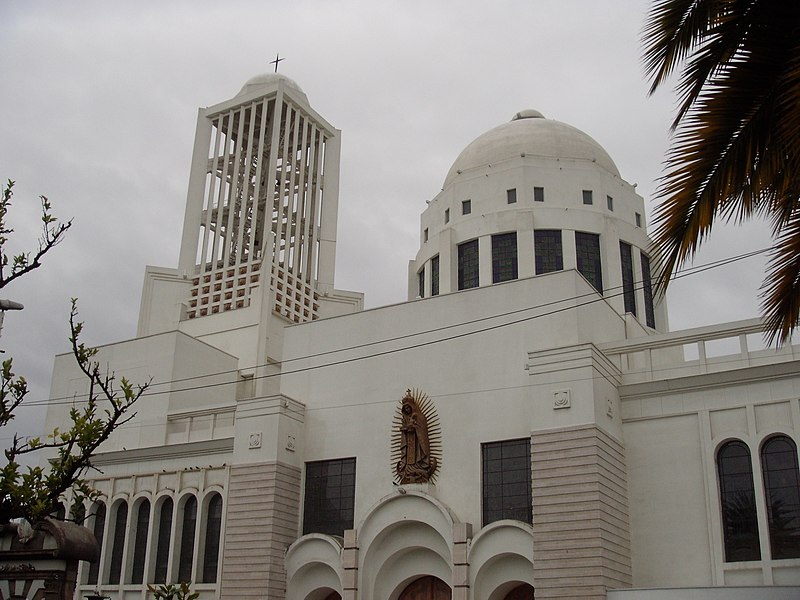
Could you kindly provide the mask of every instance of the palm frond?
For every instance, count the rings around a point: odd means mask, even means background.
[[[645,65],[652,79],[651,93],[683,62],[683,69],[677,87],[680,103],[673,126],[674,138],[657,194],[662,200],[656,211],[653,254],[660,274],[657,284],[663,288],[683,262],[692,257],[718,218],[737,222],[758,214],[771,220],[776,241],[767,278],[762,288],[762,306],[771,334],[770,341],[787,339],[796,323],[800,306],[800,238],[800,196],[800,3],[773,0],[665,0],[654,3],[645,31]]]

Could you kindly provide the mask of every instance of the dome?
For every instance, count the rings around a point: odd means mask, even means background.
[[[583,132],[565,123],[545,118],[539,111],[528,109],[515,114],[511,121],[488,131],[477,138],[464,149],[452,165],[445,179],[444,187],[454,182],[460,173],[472,169],[482,167],[522,155],[587,160],[594,162],[615,176],[619,177],[619,171],[611,158],[598,142]]]
[[[305,97],[305,94],[301,87],[293,80],[285,75],[277,73],[263,73],[250,78],[246,82],[237,95],[238,96],[255,91],[263,87],[277,87],[278,83],[282,81],[286,87],[290,88],[300,93]]]

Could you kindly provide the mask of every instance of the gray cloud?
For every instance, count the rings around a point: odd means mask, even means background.
[[[89,343],[102,344],[134,336],[144,265],[176,265],[197,106],[210,105],[234,95],[249,76],[268,70],[276,51],[287,58],[280,70],[299,82],[318,111],[343,131],[337,286],[366,292],[368,307],[404,300],[406,293],[406,265],[418,247],[418,217],[427,200],[435,196],[452,161],[469,141],[528,106],[585,130],[608,150],[627,180],[636,182],[649,207],[667,144],[674,97],[665,92],[648,99],[640,61],[639,35],[648,3],[643,0],[610,1],[540,0],[529,2],[464,3],[460,2],[171,2],[167,3],[47,2],[5,3],[0,10],[0,106],[4,119],[0,158],[0,177],[18,180],[13,217],[18,236],[33,241],[37,234],[35,199],[40,194],[49,195],[59,216],[76,220],[67,240],[49,256],[43,269],[4,292],[27,306],[23,313],[8,315],[1,343],[32,384],[31,400],[47,398],[53,354],[66,351],[69,297],[78,296]],[[752,260],[679,282],[671,294],[672,328],[754,316],[764,261]],[[717,234],[699,257],[700,262],[767,245],[768,229],[760,225]],[[36,409],[21,412],[18,429],[36,431]]]

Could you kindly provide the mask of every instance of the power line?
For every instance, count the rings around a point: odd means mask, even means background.
[[[307,355],[265,365],[257,365],[249,368],[256,368],[269,366],[282,367],[291,362],[310,359],[402,340],[483,322],[569,302],[570,304],[553,310],[494,325],[449,336],[365,355],[353,357],[327,363],[261,375],[252,379],[267,379],[283,375],[291,375],[321,368],[336,366],[436,344],[494,330],[585,306],[620,296],[623,292],[598,296],[596,290],[585,294],[551,301],[532,306],[402,335]],[[150,386],[143,396],[154,396],[174,392],[188,392],[235,384],[240,381],[227,381],[204,384],[179,389],[153,390],[153,387],[204,379],[238,372],[244,369],[234,369],[208,374],[200,375],[156,383]],[[676,274],[675,279],[686,277],[767,252],[769,248],[753,251],[685,269]],[[61,397],[24,403],[20,406],[32,406],[66,404],[72,404],[89,396],[85,394],[68,397]],[[642,289],[644,283],[640,282],[634,289]],[[619,290],[624,286],[617,286],[606,290]],[[574,302],[586,298],[590,299],[584,302]]]

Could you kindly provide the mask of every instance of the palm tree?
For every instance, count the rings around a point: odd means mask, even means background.
[[[644,31],[644,63],[652,83],[651,94],[677,69],[681,70],[677,86],[679,105],[673,128],[673,145],[667,156],[666,167],[657,195],[661,200],[655,214],[654,255],[661,269],[659,283],[662,289],[685,261],[690,260],[718,217],[737,222],[755,216],[770,219],[774,243],[760,297],[769,343],[787,341],[800,316],[800,3],[796,0],[654,0]]]

